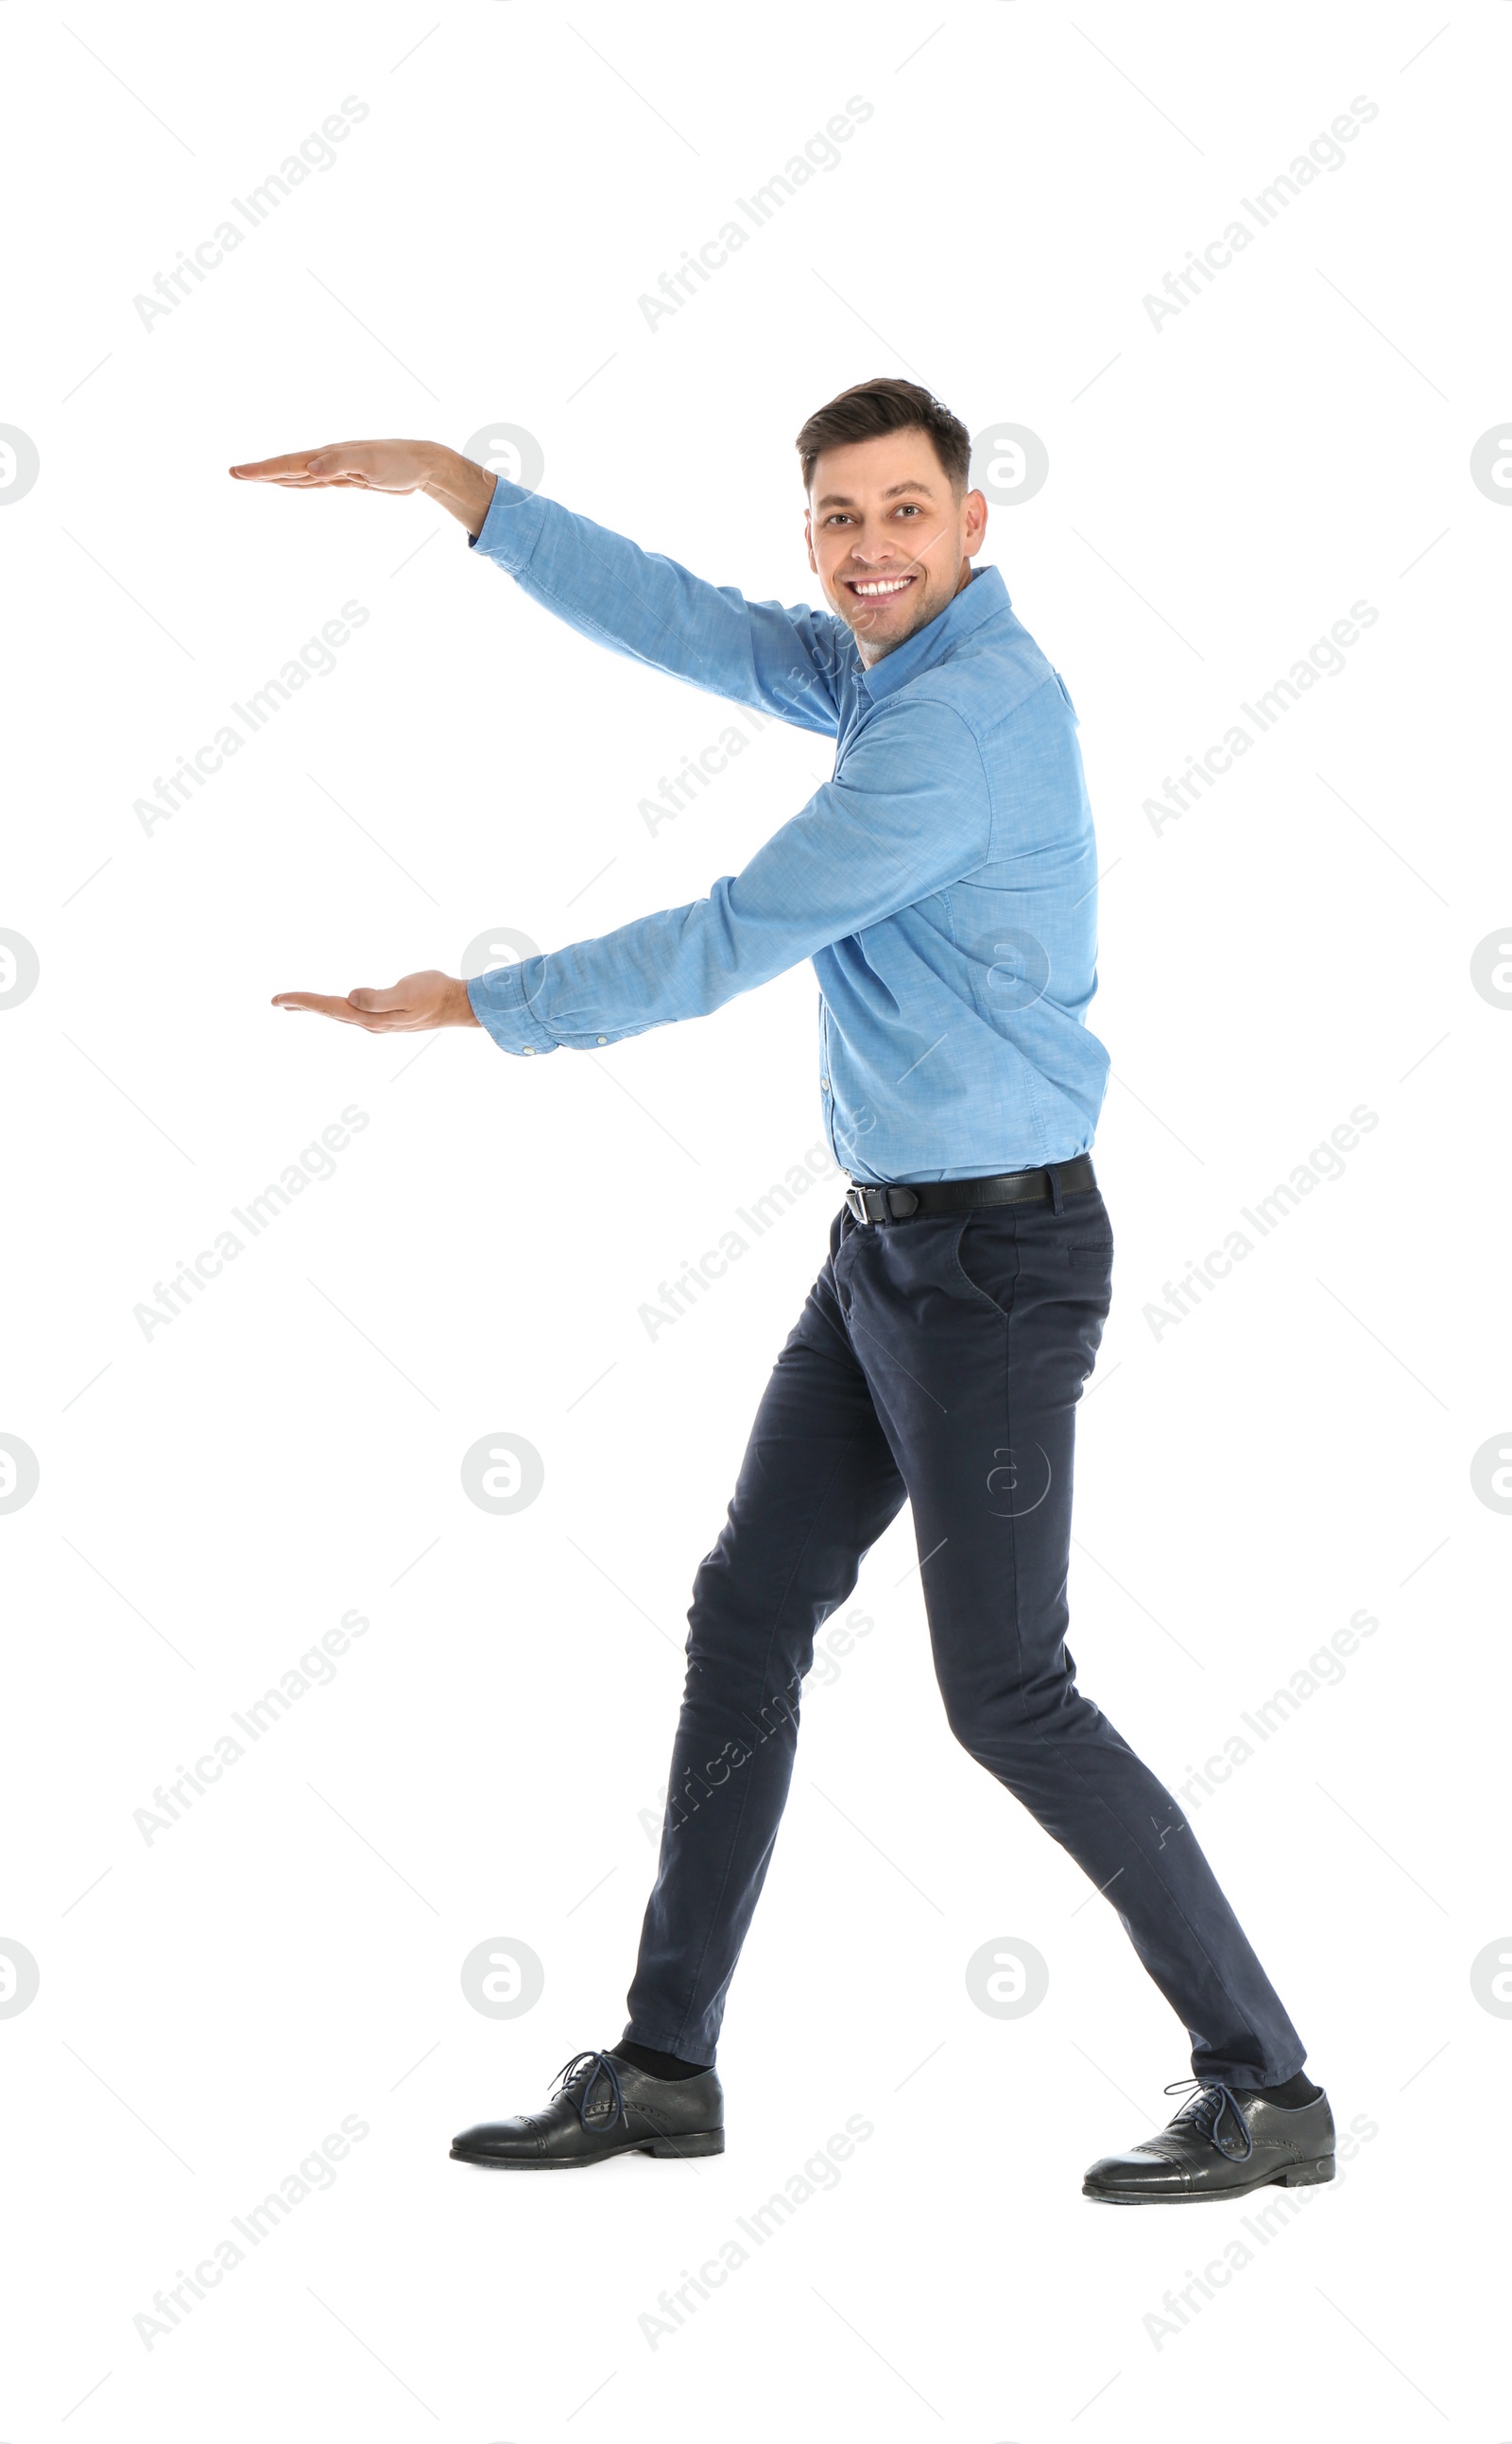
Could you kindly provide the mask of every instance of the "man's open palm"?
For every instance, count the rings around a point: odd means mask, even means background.
[[[287,992],[273,996],[273,1006],[295,1010],[308,1010],[372,1031],[419,1031],[450,1026],[478,1026],[464,982],[433,970],[410,974],[389,990],[360,988],[341,998],[304,992]]]

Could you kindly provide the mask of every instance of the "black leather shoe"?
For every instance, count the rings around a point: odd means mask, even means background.
[[[612,2051],[580,2052],[559,2073],[553,2094],[543,2113],[476,2126],[454,2138],[450,2153],[454,2160],[511,2169],[564,2169],[594,2164],[626,2152],[639,2151],[660,2157],[702,2157],[724,2152],[723,2093],[714,2068],[682,2081],[658,2080]]]
[[[1282,2107],[1250,2091],[1236,2092],[1220,2083],[1174,2083],[1167,2094],[1188,2085],[1196,2088],[1165,2130],[1125,2153],[1099,2159],[1085,2175],[1083,2195],[1112,2203],[1184,2203],[1205,2198],[1236,2196],[1270,2184],[1297,2187],[1330,2181],[1335,2177],[1335,2125],[1326,2094],[1294,2109]]]

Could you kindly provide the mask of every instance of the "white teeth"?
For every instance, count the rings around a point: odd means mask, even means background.
[[[874,596],[898,592],[910,581],[906,578],[894,581],[883,581],[854,583],[854,590],[860,594]]]

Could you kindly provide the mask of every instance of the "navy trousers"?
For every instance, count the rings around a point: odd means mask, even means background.
[[[911,1502],[934,1662],[948,1721],[958,1741],[1061,1843],[1121,1918],[1141,1961],[1189,2032],[1193,2071],[1242,2089],[1280,2083],[1301,2067],[1305,2050],[1175,1802],[1079,1686],[1066,1640],[1075,1412],[1109,1311],[1114,1242],[1101,1193],[1057,1191],[1056,1199],[863,1226],[843,1206],[831,1230],[829,1256],[777,1361],[759,1408],[723,1531],[697,1571],[657,1876],[645,1916],[626,2037],[695,2063],[712,2063],[728,1990],[770,1860],[795,1759],[802,1690],[818,1627],[853,1592],[861,1560],[907,1500]]]

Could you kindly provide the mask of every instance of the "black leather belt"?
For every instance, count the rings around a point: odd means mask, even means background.
[[[845,1202],[857,1223],[874,1224],[925,1214],[992,1208],[1023,1201],[1052,1201],[1056,1182],[1063,1195],[1097,1189],[1097,1179],[1090,1156],[1083,1155],[1048,1167],[957,1180],[894,1185],[850,1182],[845,1191]]]

